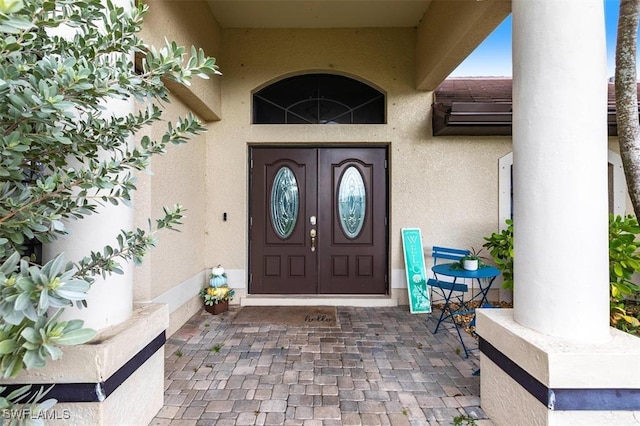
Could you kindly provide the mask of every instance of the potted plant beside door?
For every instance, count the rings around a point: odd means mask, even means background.
[[[227,284],[227,277],[225,271],[219,264],[217,267],[213,268],[210,277],[209,284],[202,289],[199,294],[204,303],[205,310],[211,314],[216,315],[228,311],[228,307],[229,301],[233,299],[235,292],[234,290],[229,288]]]

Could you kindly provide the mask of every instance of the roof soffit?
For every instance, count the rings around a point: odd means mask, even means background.
[[[222,28],[355,28],[362,27],[366,28],[385,27],[417,27],[432,0],[346,0],[342,1],[332,0],[208,0],[209,5]]]
[[[417,28],[416,69],[416,89],[421,90],[433,90],[501,23],[511,10],[511,0],[320,0],[207,0],[210,8],[222,28],[383,28]]]
[[[444,0],[433,0],[418,28],[416,51],[416,87],[420,90],[434,90],[511,12],[511,0],[448,1]]]

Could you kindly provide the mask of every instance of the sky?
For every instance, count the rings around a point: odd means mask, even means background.
[[[479,47],[462,63],[454,71],[450,76],[455,77],[484,76],[512,76],[511,59],[511,30],[512,20],[510,14]],[[607,50],[608,76],[614,76],[614,58],[617,20],[619,8],[619,0],[603,0],[605,7],[605,21],[607,44]]]

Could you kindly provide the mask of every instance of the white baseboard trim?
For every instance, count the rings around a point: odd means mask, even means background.
[[[167,291],[163,293],[151,300],[151,303],[160,303],[167,304],[169,309],[169,313],[172,313],[193,298],[203,287],[206,284],[208,275],[209,274],[208,270],[203,270]]]
[[[391,272],[391,287],[394,288],[402,288],[406,289],[407,287],[407,283],[406,278],[405,269],[392,269]]]
[[[398,306],[397,291],[392,291],[393,296],[379,295],[255,295],[246,295],[247,281],[245,269],[226,269],[228,285],[232,288],[238,289],[234,302],[244,306],[343,306],[366,307],[391,307]],[[206,284],[210,273],[209,268],[198,273],[151,300],[150,303],[162,303],[168,305],[169,314],[175,312],[191,300]],[[406,280],[404,274],[404,269],[393,269],[392,274],[392,289],[406,289]]]

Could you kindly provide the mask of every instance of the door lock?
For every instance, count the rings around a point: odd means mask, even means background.
[[[315,229],[311,229],[310,231],[311,243],[311,251],[314,252],[315,250],[315,239],[317,234]]]

